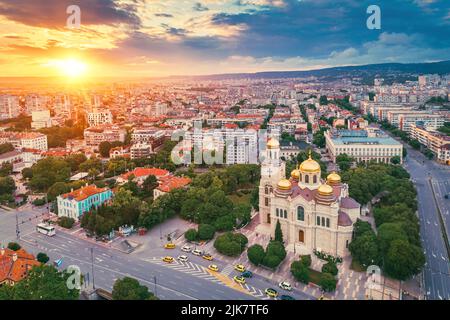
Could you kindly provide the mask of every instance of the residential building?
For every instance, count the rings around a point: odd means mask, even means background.
[[[113,122],[113,117],[111,111],[107,110],[103,110],[101,111],[97,109],[94,109],[93,112],[89,112],[87,115],[89,127],[95,127],[107,124],[112,124]]]
[[[189,178],[187,177],[179,177],[170,175],[170,176],[161,177],[158,182],[159,182],[159,186],[158,187],[154,189],[154,199],[156,199],[161,196],[168,193],[173,190],[176,189],[185,188],[193,181]]]
[[[98,146],[101,142],[106,141],[112,142],[117,141],[124,142],[126,135],[126,130],[121,128],[117,126],[111,126],[105,125],[103,126],[95,127],[91,127],[84,130],[84,139],[87,146]]]
[[[0,95],[0,120],[5,120],[18,117],[20,114],[20,110],[19,99],[17,96],[5,95]]]
[[[136,143],[138,144],[133,144],[130,149],[130,153],[131,159],[142,158],[146,158],[150,156],[153,152],[152,147],[150,144],[144,143]]]
[[[32,129],[36,129],[47,128],[52,126],[52,122],[49,110],[41,110],[37,111],[32,111],[32,121],[31,125]]]
[[[35,132],[0,132],[0,143],[10,143],[14,145],[14,147],[19,148],[38,149],[36,150],[46,151],[48,150],[47,135]]]
[[[0,250],[0,286],[5,285],[13,286],[19,282],[27,277],[31,269],[36,266],[40,266],[42,264],[36,260],[34,256],[26,251],[22,248],[16,251],[11,250],[7,248],[2,247]]]
[[[170,172],[166,170],[157,168],[144,168],[138,167],[140,168],[136,168],[133,170],[128,172],[121,175],[117,178],[117,182],[120,184],[126,183],[130,177],[133,177],[133,181],[139,184],[141,184],[145,181],[148,176],[152,175],[159,179],[160,179],[167,176],[171,173]]]
[[[450,165],[450,136],[443,134],[425,127],[423,124],[412,124],[411,127],[410,134],[412,139],[415,139],[432,151],[435,155],[438,162],[445,164]]]

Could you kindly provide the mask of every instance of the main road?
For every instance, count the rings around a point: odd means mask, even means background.
[[[59,259],[63,261],[59,269],[65,269],[71,266],[79,267],[86,280],[86,284],[92,285],[95,281],[96,288],[101,288],[111,291],[115,281],[126,276],[134,278],[154,292],[162,299],[179,300],[230,300],[267,299],[263,289],[270,287],[276,288],[277,284],[257,275],[248,280],[248,284],[244,286],[235,285],[231,279],[234,274],[231,270],[228,274],[216,273],[209,272],[205,269],[209,262],[189,254],[190,261],[186,264],[176,263],[168,265],[162,262],[161,257],[169,253],[175,257],[181,253],[179,248],[168,251],[158,247],[152,248],[150,254],[145,254],[145,258],[141,255],[123,253],[115,249],[80,238],[69,231],[58,230],[55,236],[51,237],[37,233],[34,226],[39,220],[39,213],[34,210],[14,211],[5,211],[0,208],[0,241],[3,245],[10,241],[17,241],[15,231],[16,221],[15,217],[17,212],[19,222],[24,221],[19,226],[21,236],[19,243],[26,249],[34,254],[44,252],[49,256],[51,262]],[[290,295],[297,299],[315,299],[300,290],[295,289]],[[214,260],[221,270],[226,267],[226,264]]]
[[[417,190],[418,210],[419,214],[420,226],[421,240],[426,258],[426,263],[423,274],[424,293],[427,299],[450,299],[450,269],[449,260],[448,243],[450,228],[450,219],[449,214],[450,204],[450,200],[445,199],[445,195],[450,193],[450,170],[445,166],[429,160],[421,153],[406,146],[408,153],[404,166],[409,172]]]

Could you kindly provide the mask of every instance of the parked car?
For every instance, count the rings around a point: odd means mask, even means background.
[[[186,252],[191,252],[191,250],[192,250],[190,246],[186,245],[184,245],[181,249],[181,251]]]
[[[281,282],[279,283],[279,287],[283,289],[288,291],[292,291],[292,287],[290,283],[286,281]]]
[[[251,271],[247,270],[246,271],[242,273],[242,276],[246,278],[251,278],[253,277],[253,273]]]

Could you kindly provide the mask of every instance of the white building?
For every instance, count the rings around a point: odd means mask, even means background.
[[[17,96],[5,95],[0,95],[0,120],[4,120],[18,117],[20,114],[20,109],[19,100]]]
[[[113,118],[112,114],[109,110],[99,111],[98,109],[94,109],[93,112],[89,112],[87,115],[88,121],[89,126],[94,127],[106,124],[112,124],[113,122]]]
[[[49,110],[41,110],[37,111],[32,111],[32,121],[31,125],[32,129],[36,129],[47,128],[52,126],[52,122]]]

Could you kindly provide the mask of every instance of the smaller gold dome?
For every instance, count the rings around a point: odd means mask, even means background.
[[[341,182],[341,176],[334,172],[327,176],[327,183],[333,185],[340,184]]]
[[[283,190],[290,190],[292,186],[290,181],[286,179],[283,179],[279,181],[277,187],[278,185],[278,189]]]
[[[311,156],[311,151],[309,154],[309,158],[301,163],[300,167],[299,168],[301,172],[313,173],[317,173],[320,172],[321,169],[319,164],[317,161],[313,160]]]
[[[273,139],[275,138],[271,138],[267,143],[267,148],[270,149],[275,149],[280,147],[280,145],[278,141],[279,140]]]
[[[322,184],[318,189],[318,193],[321,195],[325,196],[332,195],[333,193],[333,189],[330,185],[326,184]]]
[[[299,180],[300,176],[300,171],[297,169],[293,170],[291,173],[291,177],[296,180]]]

